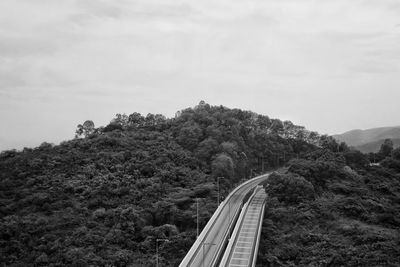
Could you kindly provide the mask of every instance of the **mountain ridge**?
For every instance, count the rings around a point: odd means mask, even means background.
[[[377,152],[384,140],[388,138],[394,140],[395,147],[400,145],[400,143],[396,140],[400,139],[400,126],[389,126],[385,127],[381,127],[365,129],[365,130],[360,129],[356,129],[345,132],[345,133],[333,135],[333,138],[340,142],[345,142],[350,146],[360,150],[365,153],[373,152]]]

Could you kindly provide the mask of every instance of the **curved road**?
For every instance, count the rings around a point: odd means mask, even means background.
[[[216,219],[211,218],[188,253],[179,266],[182,267],[190,266],[197,267],[208,267],[216,265],[217,256],[221,256],[224,252],[222,250],[225,244],[227,234],[229,229],[233,229],[230,226],[234,214],[238,214],[238,212],[241,208],[242,202],[246,194],[252,190],[256,186],[267,178],[269,174],[265,174],[245,182],[236,188],[225,200],[216,211],[213,217],[216,216]]]

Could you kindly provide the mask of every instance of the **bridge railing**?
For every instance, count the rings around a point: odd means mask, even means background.
[[[228,266],[232,256],[234,252],[236,242],[239,238],[242,227],[243,221],[245,220],[247,211],[253,199],[262,188],[257,188],[253,193],[249,199],[242,209],[238,220],[233,231],[231,238],[227,246],[225,253],[222,258],[221,262],[219,266],[222,267]],[[265,199],[261,205],[261,208],[256,230],[256,234],[255,239],[251,247],[251,256],[249,260],[249,266],[255,267],[256,263],[258,250],[261,233],[265,207]]]
[[[236,192],[245,186],[253,183],[258,180],[262,180],[268,174],[265,174],[248,180],[243,183],[239,186],[234,189],[218,207],[192,246],[178,267],[185,267],[190,266],[194,258],[199,252],[201,248],[202,244],[207,237],[211,228],[212,228],[226,205],[229,205],[229,201]],[[213,259],[213,264],[215,264],[217,259],[222,256],[223,250],[222,251],[223,244],[219,244],[222,245],[218,249],[216,254]],[[234,224],[231,222],[225,234],[225,239],[223,243],[227,241],[229,231],[233,230],[232,229]]]

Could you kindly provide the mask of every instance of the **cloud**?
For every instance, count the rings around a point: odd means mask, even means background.
[[[398,0],[365,0],[359,1],[337,0],[316,1],[312,0],[251,0],[247,1],[227,0],[78,0],[2,0],[0,4],[0,105],[8,110],[0,115],[0,121],[11,126],[10,118],[14,111],[23,124],[44,116],[51,122],[51,113],[60,108],[64,114],[56,119],[72,127],[82,120],[89,118],[107,122],[113,113],[135,111],[173,114],[176,110],[205,99],[212,103],[248,108],[258,112],[288,119],[293,116],[313,129],[338,133],[367,114],[353,114],[347,109],[348,118],[340,118],[344,126],[328,123],[322,113],[334,117],[337,107],[331,104],[341,102],[340,94],[349,93],[345,101],[354,102],[363,94],[359,88],[371,94],[377,88],[385,91],[391,102],[400,82],[395,74],[400,68],[400,34],[397,27],[399,14]],[[69,132],[59,135],[65,138],[71,136]],[[48,127],[43,122],[43,132]],[[370,112],[380,113],[379,108]],[[35,117],[30,110],[35,108]],[[41,134],[36,131],[36,140]]]
[[[361,61],[354,65],[348,68],[354,72],[358,73],[377,74],[387,73],[390,72],[395,73],[399,71],[399,67],[393,64],[385,63],[380,62],[382,61],[372,60],[363,60],[365,61]]]
[[[121,6],[121,1],[114,1],[94,0],[79,0],[81,1],[77,1],[77,7],[90,14],[98,17],[113,18],[119,18],[125,13],[123,8]]]

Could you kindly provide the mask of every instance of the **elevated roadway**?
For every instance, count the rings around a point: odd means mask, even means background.
[[[220,267],[254,267],[256,263],[259,242],[264,212],[265,201],[267,196],[262,186],[258,186],[249,200],[243,208],[240,215],[224,255],[221,261]]]
[[[246,181],[233,190],[223,202],[219,206],[183,260],[179,266],[182,267],[206,267],[217,266],[223,255],[230,235],[234,227],[241,210],[245,196],[255,188],[259,184],[268,178],[269,174],[265,174]]]

